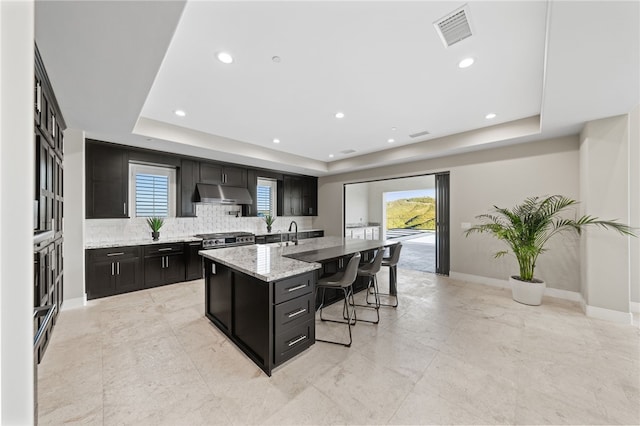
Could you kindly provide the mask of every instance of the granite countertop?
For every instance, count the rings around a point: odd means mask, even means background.
[[[131,240],[123,240],[103,242],[93,242],[85,244],[85,249],[111,248],[115,247],[132,246],[142,245],[163,244],[186,242],[193,242],[202,241],[202,239],[197,237],[192,236],[170,237],[162,237],[162,235],[158,241],[154,241],[150,238]]]
[[[291,254],[342,245],[344,241],[341,237],[322,237],[312,239],[300,240],[299,245],[283,243],[276,243],[206,250],[198,252],[203,256],[264,281],[269,282],[315,270],[323,267],[318,263],[301,261],[283,256]]]
[[[300,240],[298,246],[291,243],[276,243],[207,250],[203,250],[198,253],[212,260],[267,282],[278,280],[318,269],[322,267],[316,260],[327,259],[374,248],[382,245],[386,246],[396,244],[396,241],[366,240],[346,240],[341,237],[321,237],[309,239]]]

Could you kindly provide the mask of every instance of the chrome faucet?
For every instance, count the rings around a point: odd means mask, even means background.
[[[289,226],[288,232],[289,231],[290,233],[294,224],[295,226],[295,233],[294,240],[293,240],[295,245],[298,245],[298,228],[297,223],[293,220],[292,220]]]

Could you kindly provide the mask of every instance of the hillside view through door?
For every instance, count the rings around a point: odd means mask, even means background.
[[[386,233],[387,239],[402,241],[403,247],[402,255],[398,267],[434,273],[436,269],[435,264],[436,255],[435,251],[436,237],[436,209],[435,188],[389,192],[384,193],[384,203],[386,215]]]

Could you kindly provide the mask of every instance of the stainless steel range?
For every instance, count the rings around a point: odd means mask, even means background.
[[[202,248],[205,249],[221,248],[255,244],[255,235],[248,232],[231,232],[229,233],[222,233],[200,234],[195,236],[203,239],[202,244]]]

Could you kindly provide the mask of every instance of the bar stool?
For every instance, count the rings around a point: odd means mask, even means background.
[[[322,288],[322,300],[319,308],[320,314],[320,320],[329,322],[344,323],[348,324],[349,338],[349,343],[344,343],[335,341],[316,339],[318,341],[351,347],[352,341],[352,336],[351,329],[352,321],[355,326],[355,309],[352,303],[348,302],[349,297],[353,300],[353,289],[352,285],[357,276],[359,262],[361,257],[360,253],[356,253],[349,261],[344,272],[334,274],[330,276],[321,278],[316,283],[316,298],[318,289]],[[342,289],[344,296],[343,317],[346,321],[330,319],[324,319],[322,316],[325,298],[325,292],[327,288],[336,289]]]
[[[387,306],[396,308],[398,306],[397,287],[397,265],[399,261],[400,254],[403,244],[399,243],[391,248],[391,255],[382,259],[382,266],[389,267],[389,283],[390,293],[382,293],[378,292],[377,305],[380,306]],[[381,303],[379,297],[381,295],[395,298],[395,304],[389,304]],[[369,302],[369,292],[368,290],[366,300],[368,304],[373,304],[373,302]],[[396,290],[392,293],[391,289]]]
[[[369,306],[373,305],[367,301],[367,305],[358,305],[354,304],[354,306],[372,308],[376,310],[376,315],[377,319],[375,321],[367,320],[359,320],[362,321],[377,324],[379,323],[379,310],[380,302],[378,294],[378,288],[376,275],[380,270],[384,254],[384,247],[379,247],[377,251],[376,255],[373,261],[364,265],[359,267],[357,275],[367,277],[368,279],[368,283],[366,291],[367,294],[366,299],[368,299],[370,289],[373,289],[373,292],[375,300],[375,306]]]

